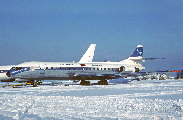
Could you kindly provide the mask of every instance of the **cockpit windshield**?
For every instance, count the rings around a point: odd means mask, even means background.
[[[24,68],[20,67],[12,67],[11,70],[22,70]]]

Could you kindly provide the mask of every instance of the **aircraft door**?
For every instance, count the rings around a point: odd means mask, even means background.
[[[138,67],[137,69],[135,66],[135,72],[139,72],[140,71]]]
[[[125,67],[123,66],[121,66],[119,72],[125,71]]]
[[[40,74],[45,74],[45,65],[40,65]]]

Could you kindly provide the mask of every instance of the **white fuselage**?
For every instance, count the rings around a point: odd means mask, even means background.
[[[100,62],[82,63],[62,62],[27,62],[20,64],[16,66],[11,70],[11,74],[10,76],[11,78],[15,78],[31,80],[79,80],[83,79],[87,80],[102,79],[110,79],[117,78],[116,74],[120,75],[118,74],[122,71],[120,71],[120,67],[122,66],[125,68],[124,71],[130,71],[135,72],[135,68],[138,68],[140,71],[144,69],[144,67],[140,64],[137,63],[130,60],[129,59],[128,63],[124,61],[118,62]]]

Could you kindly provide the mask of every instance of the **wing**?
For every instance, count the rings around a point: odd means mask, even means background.
[[[74,77],[87,80],[94,80],[109,79],[113,79],[120,78],[120,74],[118,73],[103,74],[95,73],[78,73],[80,74],[75,74]]]
[[[144,76],[148,74],[145,72],[136,72],[128,71],[124,71],[126,72],[121,72],[120,75],[120,77],[133,77]]]

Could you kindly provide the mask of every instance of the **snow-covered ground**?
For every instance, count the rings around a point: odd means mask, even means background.
[[[4,88],[0,88],[0,119],[21,119],[25,120],[36,119],[50,119],[72,119],[76,120],[81,119],[123,119],[127,120],[131,119],[154,120],[172,120],[183,119],[183,80],[168,80],[164,81],[154,80],[147,80],[145,81],[133,81],[130,83],[114,85],[95,85],[91,86],[71,85],[67,86],[61,85],[54,86],[46,85],[35,87],[30,87],[26,86],[21,88],[13,88],[9,86]],[[5,84],[0,82],[1,86]]]

